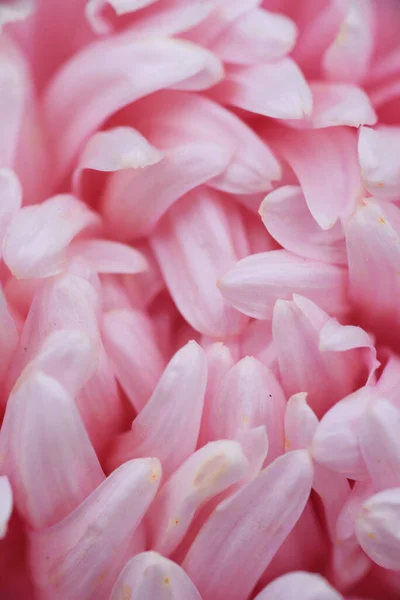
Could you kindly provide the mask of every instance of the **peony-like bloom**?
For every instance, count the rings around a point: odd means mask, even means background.
[[[0,600],[397,600],[400,596],[400,1],[394,0],[0,0]]]

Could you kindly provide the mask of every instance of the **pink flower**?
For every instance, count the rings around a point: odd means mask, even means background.
[[[397,599],[400,594],[400,126],[400,3],[394,0],[2,0],[0,7],[0,599],[11,600],[328,600]]]

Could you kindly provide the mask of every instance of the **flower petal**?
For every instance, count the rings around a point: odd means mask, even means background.
[[[21,206],[22,200],[22,188],[17,176],[13,171],[7,168],[0,168],[0,260],[2,256],[2,250],[3,240],[7,230],[7,228],[13,217],[17,213]]]
[[[345,600],[324,578],[317,574],[298,571],[296,572],[288,573],[275,580],[256,596],[255,600]]]
[[[94,32],[101,35],[102,34],[112,33],[113,29],[112,25],[102,13],[103,9],[108,6],[112,7],[117,16],[125,15],[145,7],[149,6],[158,0],[87,0],[85,8],[85,14]]]
[[[8,522],[11,516],[13,509],[13,492],[9,481],[6,476],[0,476],[0,539],[3,539],[7,535]]]
[[[379,127],[375,129],[363,126],[360,130],[358,144],[358,152],[363,183],[367,190],[376,197],[386,200],[396,200],[400,199],[400,161],[399,157],[400,149],[400,127]]]
[[[1,400],[6,400],[3,397],[4,391],[3,387],[8,376],[10,364],[18,345],[19,335],[7,302],[0,283],[0,354],[1,358],[0,367],[0,396]]]
[[[96,239],[94,240],[84,240],[73,242],[68,249],[68,254],[69,258],[77,256],[85,259],[94,270],[99,273],[136,274],[146,271],[149,266],[145,257],[141,252],[130,246],[109,240]]]

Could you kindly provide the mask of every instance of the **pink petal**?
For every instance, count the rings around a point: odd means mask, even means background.
[[[175,563],[155,552],[151,551],[137,555],[126,564],[113,589],[109,600],[151,600],[167,598],[171,600],[201,600],[200,594],[182,568]]]
[[[345,542],[336,543],[333,547],[331,561],[327,575],[332,583],[338,588],[344,590],[348,590],[354,587],[364,579],[371,570],[372,563],[368,556],[364,553],[356,539],[354,538]]]
[[[12,170],[5,168],[1,168],[0,171],[0,260],[2,255],[2,250],[3,240],[7,230],[7,228],[14,215],[17,213],[21,206],[22,200],[22,187],[16,175]]]
[[[368,73],[371,57],[374,47],[374,4],[370,0],[364,1],[358,0],[354,2],[346,2],[342,3],[346,8],[346,14],[336,38],[326,51],[322,59],[323,70],[326,77],[331,80],[355,82],[362,81]]]
[[[95,239],[97,240],[85,240],[73,242],[68,249],[68,255],[70,258],[77,256],[85,259],[96,272],[101,273],[136,274],[146,271],[149,266],[145,257],[141,252],[130,246],[109,240]]]
[[[384,399],[380,398],[368,406],[361,418],[358,429],[358,436],[361,452],[375,489],[377,491],[393,487],[400,486],[400,443],[398,435],[398,429],[400,421],[400,411]]]
[[[217,82],[222,77],[222,67],[216,57],[209,52],[186,41],[167,39],[152,39],[140,40],[126,36],[119,39],[111,39],[91,44],[67,62],[51,81],[46,90],[44,101],[44,110],[48,132],[53,132],[53,142],[57,152],[57,162],[59,175],[63,174],[70,164],[75,154],[91,134],[111,115],[131,102],[158,90],[181,82],[184,90],[186,80],[188,89],[204,89]],[[135,63],[135,71],[134,76],[131,67]],[[98,64],[103,64],[103,69],[99,71]]]
[[[256,582],[279,548],[301,515],[309,496],[313,475],[313,468],[307,451],[296,451],[280,457],[258,475],[255,479],[236,494],[219,505],[200,531],[184,561],[183,566],[198,588],[204,600],[240,600],[249,595]]]
[[[381,127],[376,129],[372,129],[367,127],[361,127],[358,142],[358,151],[362,177],[364,185],[369,192],[378,198],[389,200],[396,200],[400,199],[400,162],[399,158],[400,146],[400,127]]]
[[[285,446],[287,450],[307,449],[311,445],[318,423],[318,419],[312,409],[307,405],[307,393],[300,392],[292,396],[287,402],[284,422],[285,430]]]
[[[73,512],[65,519],[52,527],[30,535],[29,553],[32,577],[43,599],[48,600],[56,595],[60,600],[66,600],[72,598],[85,598],[89,600],[108,600],[113,586],[120,571],[130,554],[131,538],[157,491],[161,476],[161,467],[159,461],[153,458],[145,458],[127,462],[114,472]]]
[[[256,596],[255,600],[345,600],[324,578],[317,574],[298,571],[289,573],[280,577],[268,585],[261,593]]]
[[[342,542],[351,540],[355,535],[355,531],[356,517],[362,505],[374,492],[374,488],[370,480],[366,481],[356,481],[346,501],[343,506],[340,514],[337,520],[336,529],[337,539]]]
[[[284,451],[284,435],[283,424],[285,405],[285,399],[281,387],[270,370],[257,360],[247,356],[230,369],[221,382],[210,408],[208,426],[207,430],[211,439],[237,439],[241,432],[263,425],[266,427],[269,443],[268,461],[273,460]]]
[[[233,66],[229,68],[223,81],[212,91],[212,95],[222,102],[258,114],[279,119],[301,119],[312,113],[312,94],[302,73],[293,60],[285,58],[276,62],[247,66]]]
[[[294,293],[300,293],[305,295],[333,314],[343,313],[346,308],[346,291],[347,276],[346,271],[338,266],[310,260],[299,257],[285,250],[275,250],[252,255],[241,260],[219,280],[219,287],[224,297],[231,302],[236,309],[256,319],[271,319],[275,302],[279,299],[291,299]]]
[[[113,465],[120,464],[133,457],[147,456],[151,453],[161,459],[164,475],[167,477],[195,450],[199,432],[207,378],[207,364],[204,352],[197,343],[191,341],[174,355],[164,371],[149,401],[132,423],[131,431],[121,435],[116,441],[113,453],[109,460]]]
[[[241,431],[237,438],[241,445],[245,456],[247,458],[249,465],[246,476],[232,489],[238,488],[252,480],[258,475],[265,464],[267,464],[266,459],[270,457],[269,448],[269,440],[267,434],[266,427],[262,424],[261,426]]]
[[[1,285],[0,286],[0,354],[1,358],[0,365],[0,396],[2,400],[6,400],[3,397],[4,390],[3,389],[4,384],[9,372],[9,366],[17,347],[19,338],[17,328],[3,292]]]
[[[299,186],[284,186],[273,191],[267,195],[260,207],[259,213],[267,230],[283,248],[303,257],[331,263],[347,264],[347,261],[343,230],[340,224],[336,223],[331,229],[323,230],[313,218],[307,206],[304,195]]]
[[[125,15],[155,3],[158,0],[87,0],[85,8],[86,16],[94,32],[98,34],[104,34],[111,33],[113,29],[112,25],[102,14],[103,9],[108,6],[112,7],[117,16]]]
[[[400,401],[398,392],[400,379],[400,359],[397,355],[390,353],[388,360],[376,385],[376,389],[378,390],[380,396],[390,402],[399,409],[400,407]]]
[[[102,202],[102,212],[114,235],[121,239],[127,240],[148,234],[171,205],[182,196],[191,190],[213,178],[224,171],[230,162],[231,154],[224,148],[217,144],[197,142],[178,145],[164,152],[165,158],[156,164],[140,170],[119,171],[109,179]]]
[[[392,488],[378,493],[365,501],[360,512],[357,517],[356,526],[356,530],[357,538],[364,552],[376,563],[386,569],[391,569],[395,571],[400,571],[400,562],[399,560],[400,552],[399,520],[400,516],[400,488]]]
[[[233,232],[229,222],[229,207],[224,204],[217,193],[206,188],[200,188],[189,196],[185,197],[170,210],[165,216],[151,239],[151,244],[172,297],[179,311],[194,329],[218,339],[238,333],[246,323],[246,319],[225,301],[216,284],[217,280],[238,258],[235,248]]]
[[[107,311],[103,316],[102,333],[106,349],[114,364],[116,377],[133,405],[138,412],[143,408],[151,396],[164,368],[164,360],[158,348],[153,324],[145,314],[138,311],[123,309]]]
[[[241,357],[252,356],[267,366],[275,375],[277,374],[276,361],[276,354],[272,338],[272,325],[270,321],[251,321],[241,336]]]
[[[293,49],[297,36],[297,29],[295,23],[285,15],[261,9],[253,8],[233,21],[231,25],[222,32],[210,46],[214,51],[224,62],[240,64],[251,64],[266,61],[274,61],[283,58]]]
[[[271,189],[271,182],[281,178],[281,167],[268,146],[247,126],[234,114],[208,99],[200,96],[180,93],[163,92],[136,104],[129,112],[129,122],[136,123],[142,133],[154,144],[162,149],[176,145],[176,141],[215,144],[226,150],[231,156],[230,163],[221,175],[216,176],[209,184],[227,193],[242,194],[256,194]]]
[[[20,21],[24,20],[31,15],[34,9],[34,0],[13,0],[9,1],[5,0],[0,7],[0,30],[6,25]]]
[[[7,229],[3,244],[3,259],[15,277],[20,278],[47,277],[58,273],[62,270],[66,260],[65,252],[68,245],[77,234],[89,226],[94,226],[98,224],[98,217],[76,198],[72,195],[63,194],[54,197],[39,205],[26,207],[20,210],[13,218]],[[58,235],[53,235],[56,230]]]
[[[88,436],[72,398],[55,379],[36,370],[30,374],[23,375],[17,383],[9,399],[0,438],[2,453],[5,457],[5,469],[13,486],[16,506],[31,527],[38,528],[48,527],[64,518],[82,502],[104,479],[104,475]]]
[[[0,539],[2,539],[6,536],[8,527],[8,522],[11,516],[13,509],[13,492],[9,481],[6,476],[1,476],[0,479]]]
[[[349,214],[354,210],[360,191],[360,179],[359,168],[356,151],[356,138],[353,132],[345,128],[336,127],[310,131],[299,131],[279,130],[279,134],[274,139],[273,146],[289,164],[299,179],[307,204],[312,215],[322,229],[326,230],[332,228],[338,219]]]
[[[207,444],[193,454],[179,467],[162,487],[153,504],[148,515],[152,534],[152,542],[151,547],[166,556],[170,556],[185,536],[196,513],[206,502],[233,484],[241,480],[246,474],[249,464],[239,443],[235,441],[220,440]]]
[[[158,163],[163,157],[162,153],[149,143],[139,132],[132,128],[128,127],[117,127],[104,131],[96,132],[89,140],[80,157],[78,165],[74,171],[72,181],[74,191],[79,195],[82,190],[82,178],[86,169],[105,172],[111,172],[126,169],[140,169]]]

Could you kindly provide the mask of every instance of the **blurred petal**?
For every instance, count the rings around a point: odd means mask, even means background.
[[[145,405],[151,396],[164,369],[164,360],[158,347],[153,324],[145,314],[138,311],[123,309],[107,311],[103,316],[102,331],[105,347],[114,364],[116,377],[138,413]]]
[[[159,461],[153,458],[145,458],[127,462],[114,472],[73,512],[65,519],[52,527],[30,535],[29,555],[32,575],[34,582],[44,599],[49,599],[55,595],[61,600],[73,598],[84,598],[92,600],[108,600],[110,593],[120,571],[130,554],[131,538],[157,491],[161,476],[161,469]]]
[[[387,200],[400,200],[400,127],[381,127],[374,129],[367,127],[362,127],[360,130],[358,144],[358,152],[363,183],[367,190],[376,197]]]
[[[7,228],[13,217],[17,213],[21,206],[22,200],[22,187],[15,173],[11,170],[7,168],[0,168],[0,260],[2,256],[2,250],[3,240],[7,230]]]
[[[7,0],[1,4],[0,9],[0,31],[5,25],[9,24],[24,20],[32,14],[35,5],[34,0],[15,0],[7,1]]]
[[[166,367],[149,401],[132,423],[131,431],[123,434],[117,438],[110,461],[113,466],[133,457],[156,455],[162,463],[164,475],[168,477],[196,448],[202,413],[207,377],[207,364],[204,352],[197,343],[191,341],[177,352]]]
[[[331,229],[323,230],[312,216],[307,206],[303,192],[299,186],[284,186],[273,191],[267,195],[260,207],[259,213],[266,228],[273,238],[287,250],[303,257],[331,263],[347,264],[347,261],[343,230],[340,223],[336,223]]]
[[[209,500],[243,478],[246,474],[249,464],[240,445],[237,441],[219,440],[207,444],[193,454],[179,467],[162,487],[150,509],[148,516],[152,533],[152,542],[151,547],[166,556],[170,555],[179,544],[185,535],[198,509]]]
[[[308,394],[300,392],[292,396],[287,402],[284,422],[285,430],[285,446],[287,450],[307,449],[311,444],[318,422],[316,415],[308,405],[306,399]]]
[[[138,555],[128,561],[121,573],[113,589],[110,600],[164,600],[201,600],[200,594],[182,568],[175,563],[155,552],[149,551]]]
[[[3,387],[8,376],[10,364],[16,350],[18,343],[19,337],[15,322],[9,309],[9,308],[0,283],[0,354],[1,358],[0,365],[0,399],[5,400],[3,397],[4,391]]]
[[[158,0],[87,0],[85,10],[86,16],[94,32],[98,34],[106,34],[112,32],[112,26],[102,14],[102,10],[108,5],[112,7],[117,16],[125,15],[155,3]]]
[[[219,505],[202,528],[192,545],[184,561],[183,566],[198,588],[204,600],[240,600],[250,594],[256,582],[279,548],[301,515],[309,496],[313,475],[312,463],[306,451],[296,451],[280,457],[259,474],[253,481]]]
[[[224,297],[231,302],[236,309],[256,319],[271,319],[275,302],[279,299],[291,299],[294,294],[302,294],[310,298],[332,314],[342,313],[346,310],[347,282],[347,275],[345,270],[337,266],[302,258],[285,250],[274,250],[268,252],[251,255],[241,260],[219,280],[219,287]]]
[[[8,522],[11,516],[13,509],[13,494],[11,486],[9,481],[6,476],[1,476],[0,479],[0,539],[3,539],[7,535]]]
[[[231,266],[235,263],[238,257],[235,247],[233,232],[234,228],[229,225],[229,207],[224,204],[216,192],[203,187],[189,196],[184,198],[171,209],[165,216],[151,239],[151,245],[155,253],[169,290],[178,309],[194,329],[218,339],[238,333],[243,327],[247,320],[226,302],[217,287],[217,279]],[[242,224],[238,221],[236,229]]]
[[[255,600],[345,600],[324,578],[317,574],[298,571],[298,572],[287,573],[270,583],[261,593],[256,596]]]

